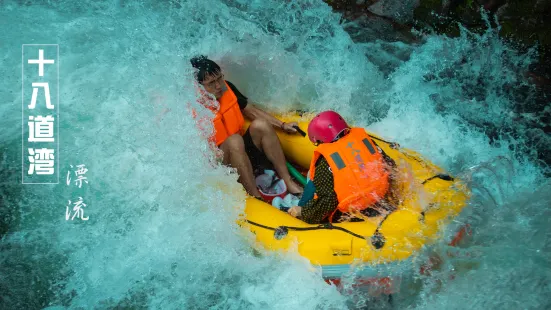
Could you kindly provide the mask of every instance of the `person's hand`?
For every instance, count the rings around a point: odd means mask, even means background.
[[[293,133],[297,133],[297,131],[294,127],[294,126],[298,126],[298,123],[294,122],[288,122],[290,123],[283,122],[281,129],[287,133],[291,134]]]
[[[288,211],[289,214],[294,217],[300,217],[301,215],[301,213],[302,207],[296,206],[292,206]]]

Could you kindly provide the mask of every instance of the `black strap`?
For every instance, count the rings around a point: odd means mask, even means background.
[[[400,145],[398,143],[394,142],[390,142],[379,138],[368,134],[372,139],[383,142],[389,145],[390,148],[398,150],[400,147]],[[424,162],[420,159],[405,152],[400,151],[402,152],[401,153],[409,158],[414,160],[422,164],[424,164]]]
[[[422,184],[424,184],[429,181],[433,179],[437,178],[441,179],[445,181],[454,181],[454,178],[449,175],[445,174],[438,174],[436,175],[431,177],[423,181]],[[372,138],[372,139],[380,141],[388,144],[391,148],[395,149],[399,148],[399,144],[398,144],[394,142],[390,142],[376,137],[371,135],[368,136]],[[413,156],[404,152],[400,152],[404,155],[423,164],[425,163],[420,159],[415,156]]]
[[[304,137],[306,136],[306,133],[297,125],[293,126],[293,128],[295,128],[300,135]]]
[[[390,142],[374,136],[368,134],[369,137],[375,140],[380,141],[386,143],[393,149],[397,149],[401,146],[398,143],[394,142]]]
[[[263,225],[249,220],[244,220],[249,224],[270,230],[275,231],[279,229],[284,229],[298,231],[302,231],[321,230],[325,229],[330,230],[339,230],[366,241],[366,237],[360,235],[346,229],[342,227],[335,226],[330,223],[323,224],[313,227],[300,227],[284,226],[280,226],[276,228]]]
[[[434,179],[437,178],[438,178],[445,181],[454,181],[454,178],[449,175],[445,174],[437,174],[423,181],[421,184],[423,184],[423,185],[429,181]]]

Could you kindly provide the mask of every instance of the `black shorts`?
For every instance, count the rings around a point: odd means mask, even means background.
[[[250,133],[248,129],[243,136],[243,138],[246,152],[251,162],[253,170],[254,175],[257,176],[263,173],[265,169],[274,170],[274,166],[273,165],[262,151],[256,147]]]

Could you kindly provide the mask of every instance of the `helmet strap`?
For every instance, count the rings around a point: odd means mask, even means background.
[[[331,142],[331,143],[336,141],[338,140],[349,133],[350,132],[350,128],[346,128],[344,129],[340,132],[337,135]]]

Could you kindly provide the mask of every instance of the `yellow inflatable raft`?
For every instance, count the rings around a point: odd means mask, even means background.
[[[395,185],[400,197],[400,204],[397,210],[386,216],[370,217],[362,217],[363,221],[315,225],[308,224],[287,214],[266,203],[251,197],[247,199],[244,217],[238,221],[240,225],[250,230],[256,237],[256,246],[270,250],[287,250],[296,244],[300,255],[310,260],[312,264],[321,266],[325,278],[338,277],[349,268],[350,264],[359,262],[376,264],[398,262],[409,258],[426,246],[440,238],[442,230],[466,205],[469,194],[464,184],[448,175],[439,168],[416,153],[385,141],[370,133],[374,140],[384,151],[387,155],[394,159],[400,171],[399,178]],[[315,146],[305,137],[278,132],[279,137],[287,160],[306,169],[309,165]],[[306,131],[309,121],[297,115],[279,118],[286,122],[297,121],[300,128]]]

